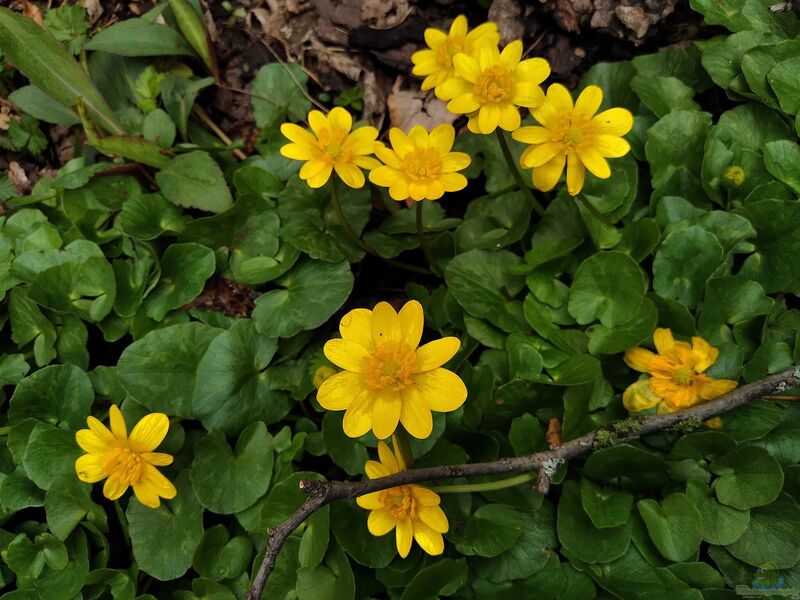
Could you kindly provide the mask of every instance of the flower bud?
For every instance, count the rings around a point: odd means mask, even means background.
[[[723,185],[730,188],[738,188],[745,182],[746,176],[743,167],[736,165],[734,165],[727,168],[724,172],[722,177]]]

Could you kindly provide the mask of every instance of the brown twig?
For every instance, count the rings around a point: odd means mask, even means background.
[[[299,482],[300,489],[309,494],[309,498],[292,516],[276,527],[268,530],[269,539],[264,550],[264,558],[246,596],[247,600],[259,600],[281,548],[286,540],[311,514],[335,500],[350,499],[372,492],[407,484],[469,476],[490,475],[537,471],[542,479],[537,485],[540,491],[545,492],[549,489],[549,478],[561,464],[592,449],[603,439],[614,444],[637,439],[644,435],[667,429],[688,420],[701,421],[726,412],[776,391],[800,384],[800,367],[794,367],[786,371],[740,387],[718,399],[681,412],[644,417],[632,417],[626,421],[609,424],[563,444],[553,449],[524,456],[505,458],[489,462],[421,468],[406,470],[387,477],[356,482],[303,480]]]

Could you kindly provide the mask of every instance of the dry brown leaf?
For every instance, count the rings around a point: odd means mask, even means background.
[[[401,24],[411,13],[413,9],[407,0],[364,0],[361,4],[361,20],[373,29],[383,30],[393,28]]]
[[[10,161],[8,168],[8,178],[15,187],[18,193],[22,195],[28,192],[30,188],[30,182],[25,170],[21,167],[19,163],[15,161]]]
[[[0,130],[7,130],[9,126],[10,120],[10,114],[11,108],[7,105],[4,104],[0,106]]]
[[[400,89],[405,78],[398,77],[393,86],[392,91],[386,101],[391,125],[407,131],[415,125],[422,125],[428,130],[441,123],[453,123],[457,116],[447,110],[445,103],[437,98],[431,93],[426,92]]]
[[[554,417],[549,420],[548,427],[546,433],[546,439],[551,449],[558,448],[561,444],[562,427],[559,419]]]
[[[80,5],[86,10],[88,18],[90,23],[94,24],[99,18],[102,14],[104,10],[99,0],[79,0],[78,3]]]
[[[522,8],[517,0],[493,0],[488,12],[488,20],[496,23],[501,37],[501,44],[505,45],[516,39],[522,39],[525,27],[522,17]]]
[[[32,3],[27,0],[23,0],[23,15],[31,19],[39,25],[41,26],[43,23],[43,15],[40,9],[36,5]]]

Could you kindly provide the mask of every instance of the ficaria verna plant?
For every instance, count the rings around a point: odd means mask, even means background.
[[[651,27],[642,39],[622,27],[628,14],[598,5],[575,19],[582,36],[560,30],[566,5],[512,3],[412,3],[411,12],[370,17],[344,41],[340,20],[357,17],[311,4],[291,8],[166,0],[98,13],[85,3],[14,3],[0,10],[0,395],[0,594],[9,600],[258,599],[335,600],[676,598],[703,600],[794,593],[800,571],[800,345],[800,143],[800,24],[792,7],[765,0],[694,0],[663,22],[644,6]],[[255,23],[286,39],[263,38]],[[634,58],[599,63],[596,56]]]

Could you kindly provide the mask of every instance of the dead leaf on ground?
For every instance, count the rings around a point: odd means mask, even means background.
[[[413,9],[407,0],[364,0],[361,5],[361,20],[373,29],[383,30],[393,28],[401,24],[411,13]]]
[[[19,195],[25,195],[30,189],[31,185],[30,181],[25,171],[17,161],[10,161],[8,167],[8,178],[15,187]]]
[[[524,20],[522,17],[522,7],[517,0],[493,0],[488,12],[488,20],[496,23],[501,37],[501,44],[505,45],[514,40],[522,38],[525,30]]]
[[[440,123],[453,123],[457,116],[448,111],[444,102],[436,98],[433,93],[400,89],[404,80],[404,77],[398,77],[393,86],[392,91],[386,101],[391,125],[407,131],[415,125],[421,125],[429,130]]]

